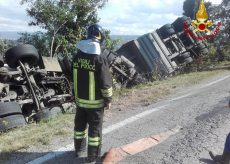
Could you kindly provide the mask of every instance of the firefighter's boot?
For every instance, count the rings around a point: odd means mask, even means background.
[[[76,157],[83,157],[85,155],[86,151],[86,138],[82,138],[84,139],[74,139],[75,154]]]
[[[213,160],[219,164],[230,164],[230,152],[226,151],[224,151],[222,155],[215,155],[211,152],[209,152],[210,155]]]
[[[91,162],[96,162],[100,160],[101,150],[101,146],[90,146],[89,144],[88,149],[88,160],[86,161]]]

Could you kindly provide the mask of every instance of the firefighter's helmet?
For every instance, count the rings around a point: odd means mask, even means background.
[[[103,29],[100,25],[96,24],[92,24],[94,25],[89,26],[87,30],[87,39],[92,39],[100,43],[102,43],[104,41],[105,37],[105,33]]]

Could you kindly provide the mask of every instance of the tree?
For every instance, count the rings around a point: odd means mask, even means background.
[[[196,14],[199,8],[200,2],[202,0],[185,0],[183,4],[183,11],[184,9],[183,15],[184,15],[191,18],[192,19],[196,19]],[[206,9],[207,8],[212,5],[211,4],[210,2],[209,2],[205,2]]]
[[[111,39],[110,35],[110,31],[109,30],[105,30],[105,40],[103,46],[105,48],[109,49],[110,50],[114,50],[118,44],[119,44],[121,40],[119,39]]]
[[[222,3],[219,5],[211,5],[213,4],[209,2],[205,2],[205,4],[209,17],[209,19],[213,21],[214,23],[214,24],[219,21],[221,22],[222,26],[221,35],[217,35],[219,36],[215,39],[218,40],[224,40],[220,42],[223,43],[223,41],[228,42],[229,40],[230,28],[230,4],[229,0],[222,0]],[[191,19],[195,19],[196,13],[199,7],[200,1],[201,0],[185,0],[183,6],[183,10],[184,10],[183,14],[186,16],[190,17]],[[212,29],[214,29],[217,27],[213,26]]]
[[[50,56],[47,54],[50,54],[50,47],[49,49],[50,38],[45,33],[41,32],[37,32],[33,33],[21,33],[21,37],[18,40],[19,43],[22,43],[31,44],[37,47],[38,49],[38,53],[43,55],[46,56]]]
[[[16,44],[14,40],[2,39],[0,39],[0,55],[6,54],[5,53],[9,48],[14,46]]]
[[[33,19],[29,24],[31,26],[38,26],[42,29],[46,31],[43,37],[46,38],[46,42],[48,45],[49,51],[46,53],[49,53],[49,56],[53,56],[59,54],[59,53],[64,54],[73,52],[75,48],[76,42],[80,40],[84,36],[86,27],[93,23],[97,23],[99,21],[97,15],[97,11],[103,7],[108,0],[22,0],[20,4],[27,4],[28,6],[27,11],[28,15]],[[39,35],[37,34],[33,34],[29,36],[34,39]],[[21,40],[25,39],[25,34],[23,37]]]
[[[211,5],[208,7],[208,11],[210,16],[210,19],[214,21],[215,22],[221,22],[221,26],[222,26],[220,33],[215,39],[215,42],[220,45],[220,44],[224,44],[228,43],[229,45],[230,37],[230,4],[229,0],[223,0],[221,4],[216,6],[215,5]]]
[[[183,12],[184,10],[183,15],[184,15],[191,18],[191,19],[195,19],[195,15],[200,3],[200,0],[185,0],[183,4]]]

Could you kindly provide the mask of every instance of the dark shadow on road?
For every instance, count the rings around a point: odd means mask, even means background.
[[[226,99],[222,100],[217,104],[216,105],[211,111],[210,109],[210,112],[203,114],[202,114],[194,119],[196,119],[196,121],[201,121],[209,119],[215,117],[223,115],[228,115],[229,113],[229,109],[227,105],[228,105],[229,98],[224,98]]]
[[[214,161],[209,159],[201,158],[199,161],[203,162],[201,163],[211,164],[215,164],[215,162]]]

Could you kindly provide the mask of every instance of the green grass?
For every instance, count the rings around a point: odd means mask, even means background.
[[[143,102],[147,105],[152,102],[154,102],[158,100],[171,93],[176,88],[182,88],[182,87],[194,85],[200,83],[200,81],[214,76],[221,75],[221,74],[226,72],[228,70],[214,70],[216,71],[211,71],[195,72],[187,74],[184,74],[176,76],[169,78],[166,80],[150,82],[143,84],[138,85],[130,89],[124,88],[115,92],[116,97],[115,95],[114,101],[117,102],[121,102],[122,99],[125,103],[130,100],[134,100],[131,104]],[[142,96],[137,96],[137,95],[141,95]]]
[[[39,147],[43,145],[49,145],[55,138],[60,137],[73,137],[74,118],[74,114],[63,114],[65,115],[60,115],[45,122],[42,122],[38,124],[30,124],[23,127],[11,130],[5,133],[0,133],[0,152],[5,153],[11,153],[21,149],[26,149],[32,146]],[[124,105],[128,104],[132,105],[135,103],[150,103],[156,101],[160,98],[162,98],[172,92],[175,88],[179,88],[200,83],[200,81],[208,78],[226,73],[226,70],[217,70],[215,71],[209,71],[192,73],[180,75],[173,77],[166,79],[168,80],[150,82],[146,84],[142,84],[130,89],[123,88],[123,89],[114,91],[114,100],[113,104],[115,106],[122,102]]]
[[[20,149],[24,149],[28,148],[32,146],[49,145],[54,138],[58,136],[63,136],[70,135],[70,133],[73,133],[73,129],[74,115],[72,114],[63,114],[65,115],[60,115],[45,122],[43,122],[36,124],[30,124],[21,128],[18,128],[10,131],[6,133],[1,133],[0,136],[0,151],[6,153],[8,153],[16,151]]]

